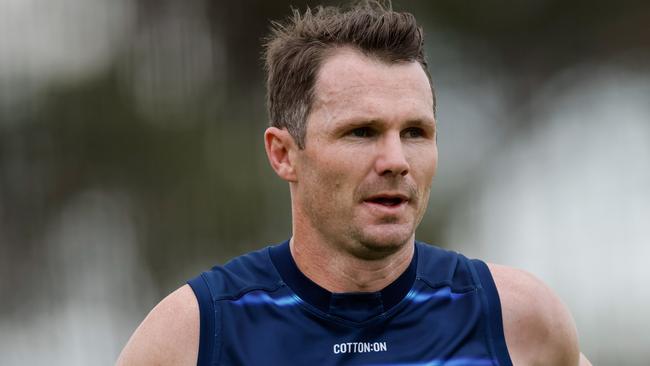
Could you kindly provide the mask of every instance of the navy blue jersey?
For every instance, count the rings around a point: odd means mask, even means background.
[[[188,281],[198,300],[200,312],[200,339],[198,365],[439,365],[512,365],[504,338],[500,304],[496,287],[486,264],[478,260],[470,260],[460,254],[417,242],[412,262],[400,277],[382,291],[370,293],[331,293],[311,281],[299,271],[290,253],[289,244],[284,243],[244,255]]]

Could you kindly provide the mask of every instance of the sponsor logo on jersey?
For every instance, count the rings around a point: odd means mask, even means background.
[[[343,343],[334,344],[333,349],[334,354],[356,353],[387,352],[387,342],[347,342]]]

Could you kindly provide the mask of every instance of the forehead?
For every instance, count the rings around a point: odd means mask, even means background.
[[[316,119],[326,119],[330,122],[349,118],[390,119],[408,119],[433,120],[433,95],[427,76],[419,63],[413,62],[388,63],[373,57],[366,56],[360,52],[349,48],[343,48],[336,51],[325,60],[321,66],[316,80],[312,113]]]

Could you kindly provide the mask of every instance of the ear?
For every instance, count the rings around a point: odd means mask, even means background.
[[[297,180],[293,158],[294,154],[298,147],[290,133],[285,129],[281,129],[274,127],[270,127],[266,129],[264,136],[265,148],[270,164],[278,176],[289,182],[294,182]]]

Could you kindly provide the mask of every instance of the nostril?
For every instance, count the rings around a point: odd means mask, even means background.
[[[399,176],[397,175],[406,176],[409,172],[409,170],[406,164],[403,165],[395,165],[388,167],[384,167],[386,168],[381,171],[380,175],[385,176]]]
[[[407,175],[409,171],[406,169],[399,169],[401,170],[395,169],[386,169],[379,175],[386,176],[396,176],[400,175],[401,176],[405,176]]]

